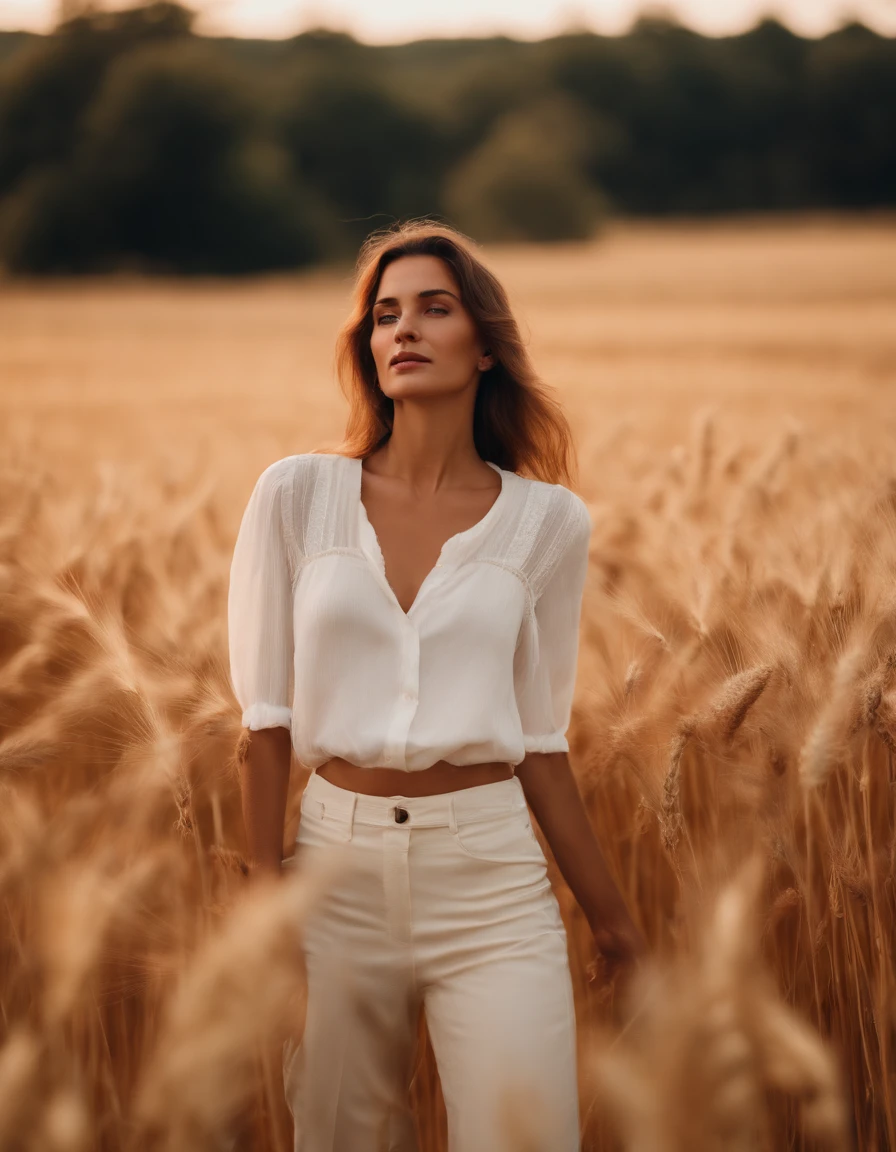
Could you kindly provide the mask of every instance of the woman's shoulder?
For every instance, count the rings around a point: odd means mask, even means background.
[[[331,453],[306,452],[292,454],[276,459],[265,467],[259,477],[259,482],[264,482],[279,486],[286,484],[294,487],[296,483],[313,474],[321,465],[321,461],[332,459],[335,454]]]
[[[533,486],[541,495],[545,511],[545,519],[548,524],[573,533],[586,531],[590,534],[592,522],[589,506],[583,498],[571,489],[558,482],[551,482],[529,477],[520,477],[526,485]]]

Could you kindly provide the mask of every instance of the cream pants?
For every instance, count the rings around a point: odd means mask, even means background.
[[[294,864],[301,868],[335,847],[343,853],[341,867],[305,925],[304,946],[308,983],[307,1013],[301,1040],[284,1045],[284,1086],[295,1124],[295,1152],[415,1152],[417,1144],[407,1096],[414,1065],[418,1013],[422,1004],[446,1106],[450,1152],[577,1152],[579,1145],[575,1016],[565,928],[548,877],[545,857],[534,833],[521,784],[516,778],[426,797],[376,797],[345,790],[312,773],[303,793]]]

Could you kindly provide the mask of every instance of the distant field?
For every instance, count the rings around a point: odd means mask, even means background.
[[[608,861],[658,958],[655,995],[641,985],[635,1022],[620,1035],[612,988],[586,981],[590,937],[550,855],[549,864],[568,930],[580,1034],[583,1150],[629,1149],[662,1152],[775,1152],[812,1146],[866,1152],[896,1147],[896,788],[896,220],[857,219],[616,226],[593,245],[491,250],[486,257],[507,284],[543,378],[557,387],[577,433],[581,490],[594,519],[570,757]],[[303,1006],[294,896],[245,904],[235,747],[241,729],[226,670],[226,590],[233,538],[253,481],[271,460],[340,438],[346,409],[332,375],[332,340],[349,304],[349,270],[230,283],[62,282],[0,285],[0,891],[0,1131],[23,1149],[292,1149],[280,1078],[278,1028],[299,1026]],[[428,1046],[412,1090],[423,1152],[444,1150],[444,1109]],[[296,766],[284,846],[294,837],[305,769]]]
[[[812,429],[883,437],[894,430],[896,415],[896,223],[850,219],[765,223],[619,226],[595,244],[492,250],[487,256],[510,290],[540,372],[559,389],[578,430],[583,483],[600,481],[588,454],[619,421],[631,420],[643,444],[666,449],[684,436],[692,411],[707,402],[719,405],[722,420],[744,435],[765,436],[789,413]],[[348,306],[350,272],[221,283],[86,282],[0,286],[0,409],[7,429],[34,424],[58,471],[81,473],[86,459],[175,456],[220,461],[241,493],[252,472],[275,454],[306,450],[321,438],[341,435],[345,409],[332,375],[332,340]]]

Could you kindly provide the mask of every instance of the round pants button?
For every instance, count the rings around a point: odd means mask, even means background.
[[[401,807],[397,807],[394,809],[395,819],[397,823],[405,822],[408,818],[408,811]]]

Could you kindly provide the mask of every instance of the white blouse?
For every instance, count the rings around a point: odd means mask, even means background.
[[[336,755],[360,766],[420,771],[442,759],[457,765],[496,761],[518,765],[527,753],[569,751],[567,736],[577,669],[579,623],[592,523],[586,503],[565,486],[527,478],[488,462],[502,477],[502,490],[486,515],[470,528],[449,538],[406,614],[386,579],[383,555],[361,499],[362,460],[335,454],[306,453],[288,456],[269,465],[257,480],[241,520],[230,569],[228,622],[231,680],[246,729],[287,727],[297,759],[312,770]]]

